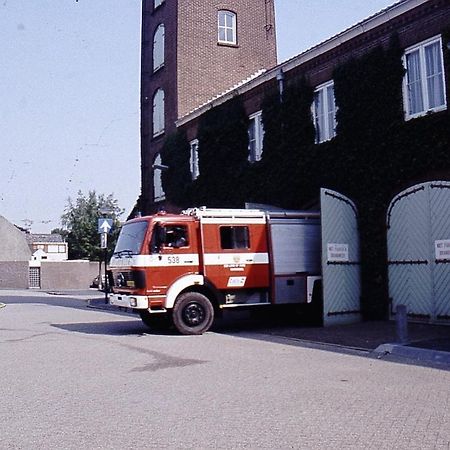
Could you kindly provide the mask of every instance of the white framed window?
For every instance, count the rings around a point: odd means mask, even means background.
[[[164,24],[160,24],[155,31],[153,38],[153,72],[155,72],[159,69],[164,66],[165,58],[165,28]]]
[[[165,0],[154,0],[154,9],[155,9],[161,5],[163,3],[164,3]]]
[[[156,202],[161,201],[165,199],[165,193],[163,189],[162,182],[162,168],[161,170],[162,161],[159,153],[154,160],[153,168],[154,166],[153,173],[154,195],[154,201]]]
[[[195,139],[190,142],[190,170],[192,178],[192,180],[196,180],[200,174],[199,169],[199,162],[198,147],[199,143],[198,139]]]
[[[226,10],[218,10],[218,43],[237,45],[237,23],[236,14],[230,11]]]
[[[164,133],[165,128],[164,97],[164,92],[160,87],[155,93],[153,99],[153,135],[154,137]]]
[[[262,157],[263,147],[264,130],[262,120],[262,111],[258,111],[250,116],[249,119],[248,135],[249,139],[249,147],[248,145],[249,153],[248,159],[251,163],[255,162],[260,161]]]
[[[442,41],[440,36],[422,42],[405,50],[403,60],[406,71],[403,86],[403,91],[405,115],[406,120],[421,116],[429,112],[434,112],[446,109],[445,77],[443,67],[443,62]]]
[[[316,132],[316,143],[320,143],[332,139],[336,134],[336,110],[337,112],[334,93],[334,81],[330,81],[319,86],[315,89],[312,110]]]

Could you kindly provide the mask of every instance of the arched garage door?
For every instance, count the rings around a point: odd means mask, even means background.
[[[392,302],[391,313],[395,312],[397,305],[402,304],[406,305],[409,316],[412,318],[436,322],[450,321],[450,182],[436,181],[414,186],[402,192],[393,199],[388,209],[387,216],[388,261],[389,265],[389,291]]]
[[[360,303],[361,288],[360,277],[360,260],[358,222],[358,216],[356,207],[352,200],[337,192],[327,189],[321,189],[322,261],[323,291],[323,318],[324,326],[357,322],[361,320]]]

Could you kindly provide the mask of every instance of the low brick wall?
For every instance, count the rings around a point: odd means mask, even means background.
[[[80,261],[46,262],[42,261],[41,264],[41,289],[48,290],[79,289],[87,289],[91,285],[92,281],[99,273],[99,266],[98,262]]]
[[[0,288],[17,289],[24,289],[28,288],[29,284],[29,280],[28,276],[29,272],[29,265],[28,261],[0,261]]]

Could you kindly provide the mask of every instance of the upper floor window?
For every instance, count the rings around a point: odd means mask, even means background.
[[[263,149],[263,144],[264,130],[262,120],[262,110],[249,117],[249,125],[248,129],[249,143],[249,153],[248,160],[251,162],[256,162],[261,160]]]
[[[320,143],[332,139],[336,134],[336,107],[334,93],[334,84],[332,80],[318,87],[314,92],[313,113],[314,121],[316,132],[316,143]]]
[[[165,200],[165,193],[163,189],[162,182],[162,171],[161,167],[162,163],[161,156],[158,154],[154,161],[153,177],[154,191],[154,202]]]
[[[404,99],[406,119],[409,119],[423,115],[431,111],[438,111],[446,108],[445,78],[443,67],[443,57],[441,37],[435,37],[407,49],[404,56],[404,65],[406,69],[406,73],[404,79]]]
[[[153,71],[155,72],[164,65],[165,57],[165,26],[161,23],[157,28],[154,34],[153,41]]]
[[[153,98],[153,136],[157,136],[163,133],[165,128],[164,105],[164,91],[159,88],[156,92]]]
[[[164,3],[165,0],[154,0],[154,9],[155,9],[161,5],[163,3]]]
[[[237,44],[237,27],[236,14],[230,11],[224,10],[218,10],[218,42],[226,44]]]
[[[192,180],[196,180],[200,174],[199,169],[199,162],[198,147],[199,143],[198,139],[197,139],[190,141],[190,171],[192,176]]]

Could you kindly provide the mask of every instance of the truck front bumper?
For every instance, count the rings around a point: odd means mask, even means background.
[[[148,297],[146,296],[133,295],[119,294],[109,294],[109,303],[114,306],[130,308],[137,309],[148,309],[149,305]]]

